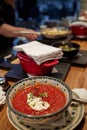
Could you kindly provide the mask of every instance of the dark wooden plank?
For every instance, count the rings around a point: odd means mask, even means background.
[[[27,77],[27,75],[23,70],[20,64],[17,64],[5,74],[5,78],[9,81],[17,81],[22,80],[22,79]]]
[[[15,65],[16,64],[11,64],[10,62],[6,61],[2,62],[0,65],[0,69],[8,70],[12,69]]]
[[[61,59],[60,60],[61,62],[70,63],[71,63],[71,65],[75,66],[86,67],[87,65],[87,51],[83,50],[80,50],[79,52],[79,56],[76,56],[72,58],[68,58],[64,57]]]
[[[6,73],[5,78],[8,80],[13,81],[17,81],[22,79],[28,77],[27,75],[23,70],[20,64],[15,65],[11,70],[10,70]],[[51,76],[59,79],[64,80],[67,75],[68,71],[69,71],[70,65],[69,63],[61,63],[61,62],[55,66],[56,72],[53,72],[47,76]]]
[[[55,67],[57,71],[57,72],[52,73],[48,76],[51,76],[59,79],[64,81],[67,75],[71,65],[69,64],[71,63],[66,63],[58,62],[60,63],[55,66]]]

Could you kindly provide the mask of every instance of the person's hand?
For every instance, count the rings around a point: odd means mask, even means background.
[[[4,25],[3,23],[1,27],[0,25],[0,35],[2,35],[6,37],[13,38],[20,37],[24,37],[29,40],[31,41],[37,39],[40,34],[40,33],[36,31],[31,29],[27,29],[22,27],[15,27],[11,25],[4,23]],[[27,33],[24,32],[29,32]]]
[[[30,29],[26,29],[28,30],[24,30],[29,32],[29,35],[28,33],[24,33],[24,35],[26,38],[27,39],[31,41],[35,40],[36,39],[37,39],[40,34],[41,33],[39,33],[36,31]]]

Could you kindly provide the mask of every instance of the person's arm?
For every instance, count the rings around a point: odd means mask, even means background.
[[[20,27],[17,27],[4,23],[0,26],[0,34],[6,37],[15,38],[19,36],[23,36],[27,38],[29,40],[35,40],[38,36],[38,34],[27,34],[13,33],[17,31],[22,31],[26,30],[32,32],[37,32],[33,30]]]

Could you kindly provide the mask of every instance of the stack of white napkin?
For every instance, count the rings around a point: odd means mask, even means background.
[[[72,91],[76,93],[81,99],[86,99],[87,101],[87,89],[83,88],[74,88]]]
[[[5,97],[5,92],[3,91],[1,85],[0,88],[0,105],[4,104],[5,103],[6,95]]]
[[[36,41],[33,41],[25,44],[14,46],[13,49],[17,51],[22,51],[26,53],[29,57],[33,58],[34,61],[39,65],[44,62],[49,60],[58,59],[62,58],[63,54],[62,50],[59,48],[44,44],[40,42]]]

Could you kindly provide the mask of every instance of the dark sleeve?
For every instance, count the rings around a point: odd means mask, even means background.
[[[3,2],[0,1],[0,26],[4,23],[5,23],[3,15],[4,10],[3,6]]]
[[[0,27],[4,22],[4,20],[0,18]]]

